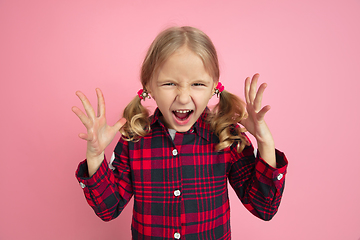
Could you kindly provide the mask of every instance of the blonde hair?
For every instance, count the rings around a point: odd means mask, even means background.
[[[218,83],[220,74],[218,59],[215,47],[209,37],[204,33],[198,29],[187,26],[182,27],[171,27],[161,32],[152,43],[149,48],[142,65],[140,78],[144,91],[159,68],[174,52],[183,46],[185,46],[196,54],[202,59],[205,69],[212,77],[214,82]],[[210,129],[218,136],[220,141],[216,148],[217,152],[230,146],[236,141],[238,152],[241,152],[245,146],[249,144],[247,138],[242,134],[243,130],[236,125],[245,115],[244,103],[236,96],[224,90],[220,95],[219,102],[209,114],[207,119],[210,125]],[[148,110],[142,106],[140,97],[136,96],[127,106],[124,110],[123,116],[127,121],[125,125],[120,129],[123,139],[130,141],[137,141],[142,137],[146,136],[151,130]]]

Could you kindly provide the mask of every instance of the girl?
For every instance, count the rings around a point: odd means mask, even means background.
[[[219,67],[216,51],[210,39],[200,30],[190,27],[172,27],[160,33],[149,48],[141,69],[141,81],[143,88],[124,110],[122,119],[112,126],[106,124],[104,98],[100,89],[96,89],[98,100],[98,111],[96,115],[86,96],[80,92],[76,93],[85,108],[86,116],[78,107],[72,107],[75,113],[86,127],[88,133],[82,133],[78,136],[87,141],[86,160],[80,163],[76,174],[88,202],[98,216],[105,221],[116,218],[134,195],[132,228],[132,239],[230,239],[230,213],[227,184],[227,179],[245,207],[254,215],[265,220],[270,220],[277,211],[282,195],[287,164],[286,156],[275,148],[272,136],[263,118],[270,107],[261,107],[261,100],[267,84],[262,84],[257,91],[258,74],[245,80],[245,104],[236,96],[226,91],[219,81]],[[122,135],[115,149],[109,166],[103,152],[119,129]],[[141,101],[151,97],[156,101],[157,108],[150,118],[148,111],[141,105]],[[239,123],[256,139],[258,147],[257,156],[254,156],[254,149]],[[212,111],[206,107],[212,95],[216,95],[221,99]]]

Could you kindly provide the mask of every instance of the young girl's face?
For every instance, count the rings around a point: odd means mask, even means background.
[[[166,126],[179,132],[185,132],[189,130],[203,112],[214,92],[214,83],[213,78],[206,72],[202,59],[186,47],[182,47],[168,58],[159,70],[157,75],[152,79],[147,89],[156,102],[163,116],[163,120]]]

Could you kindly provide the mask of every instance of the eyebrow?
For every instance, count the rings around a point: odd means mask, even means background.
[[[170,81],[174,81],[178,82],[179,81],[173,78],[157,78],[156,81],[161,82]],[[199,79],[189,80],[189,82],[195,82],[197,81],[206,82],[208,83],[212,81],[204,79],[201,78],[197,78]]]
[[[158,78],[156,81],[157,86],[158,85],[162,85],[161,84],[169,82],[170,83],[178,83],[179,81],[175,79],[167,78],[162,79]],[[196,79],[194,80],[189,80],[188,82],[189,84],[198,83],[202,83],[206,85],[212,84],[210,80],[200,79]]]

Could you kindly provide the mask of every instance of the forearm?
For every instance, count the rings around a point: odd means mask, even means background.
[[[276,168],[277,164],[276,164],[275,145],[273,140],[271,138],[270,140],[264,141],[257,141],[258,146],[258,150],[262,159],[266,161],[269,165],[275,168]]]
[[[88,203],[102,220],[107,221],[114,219],[120,214],[132,196],[132,190],[130,178],[128,177],[130,172],[123,172],[123,178],[119,179],[108,166],[106,159],[104,159],[99,167],[92,177],[87,176],[88,169],[87,168],[87,160],[80,163],[76,173],[77,180],[80,182],[80,185],[83,189],[85,197]]]

